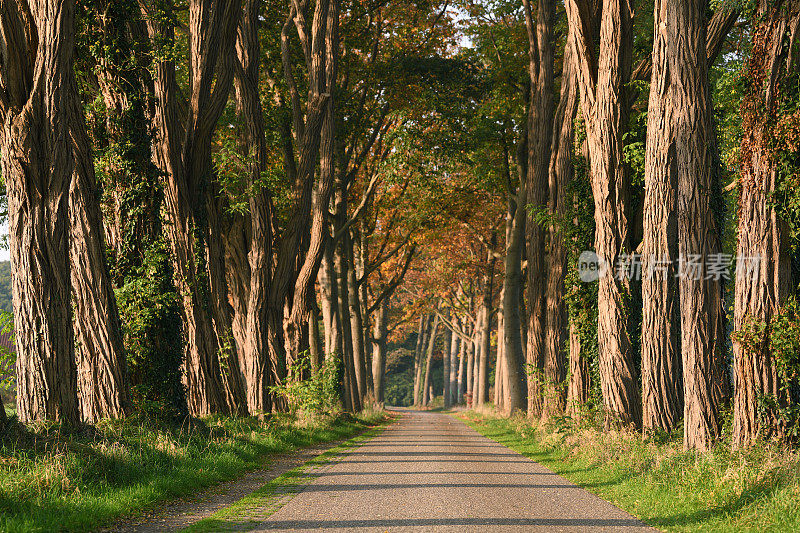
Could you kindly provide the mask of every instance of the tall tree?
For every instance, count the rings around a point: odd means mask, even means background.
[[[564,357],[564,343],[567,337],[566,328],[566,312],[564,298],[567,252],[566,234],[563,227],[568,209],[567,190],[572,181],[574,172],[572,163],[575,134],[575,117],[578,107],[576,70],[571,47],[567,46],[564,51],[560,98],[554,118],[554,127],[550,152],[548,213],[550,217],[548,229],[549,252],[547,256],[546,321],[544,370],[545,386],[543,415],[558,415],[564,413],[566,406],[566,388],[564,384],[567,375]],[[579,366],[572,370],[577,374],[583,369]],[[580,360],[576,353],[576,364]]]
[[[599,46],[595,52],[595,41],[598,5],[582,0],[569,0],[566,5],[578,70],[581,106],[586,127],[592,188],[595,206],[595,246],[598,257],[603,266],[598,288],[598,334],[600,378],[607,423],[619,422],[624,425],[640,425],[641,409],[637,374],[629,327],[630,282],[627,275],[617,275],[617,265],[631,252],[629,212],[629,178],[623,155],[623,136],[627,123],[627,98],[625,87],[630,78],[632,45],[632,5],[626,0],[603,2],[600,11]]]
[[[676,164],[678,189],[677,206],[679,254],[683,258],[679,276],[679,288],[681,307],[681,350],[683,358],[684,410],[684,447],[704,450],[709,448],[720,432],[718,397],[714,393],[714,380],[720,377],[716,369],[721,343],[716,340],[722,332],[718,328],[718,313],[722,312],[720,279],[708,273],[708,259],[720,254],[719,222],[714,211],[714,202],[719,203],[719,187],[713,124],[713,108],[710,99],[706,61],[705,3],[692,1],[676,5],[670,4],[667,9],[668,60],[675,116]],[[700,265],[693,265],[690,259],[700,257]]]
[[[528,365],[533,374],[529,380],[528,416],[539,417],[544,409],[542,384],[548,381],[544,374],[545,366],[550,365],[548,373],[552,374],[552,365],[557,363],[557,359],[548,358],[546,345],[547,327],[547,277],[549,273],[545,268],[545,229],[536,218],[547,209],[548,198],[550,153],[554,110],[553,93],[555,50],[554,36],[555,2],[547,0],[537,2],[535,20],[529,0],[522,0],[529,43],[529,72],[531,92],[529,103],[527,130],[527,151],[525,155],[527,198],[531,210],[528,215],[527,232],[527,266],[528,318]],[[548,402],[548,408],[553,407],[551,398]]]
[[[649,102],[645,168],[645,193],[643,221],[642,268],[642,370],[643,426],[645,430],[659,429],[671,430],[680,418],[683,401],[681,346],[680,300],[678,292],[677,270],[679,258],[677,199],[678,184],[675,137],[676,105],[672,95],[673,83],[669,65],[667,6],[664,2],[655,2],[651,89]],[[736,20],[738,13],[729,2],[725,2],[716,11],[707,26],[704,51],[707,65],[711,65],[720,51],[726,35]],[[722,314],[715,311],[717,329],[724,320]],[[717,353],[714,371],[725,365]],[[712,386],[720,388],[719,380],[725,381],[725,369]],[[643,62],[636,70],[639,76],[648,71]],[[714,351],[719,352],[719,339]],[[722,306],[718,298],[716,304]]]
[[[791,259],[789,253],[789,230],[785,199],[780,192],[796,175],[781,169],[781,159],[792,162],[791,144],[788,140],[791,110],[797,110],[798,41],[800,37],[800,7],[795,1],[758,1],[754,20],[752,48],[745,66],[746,91],[742,102],[743,136],[741,146],[741,170],[738,221],[737,265],[734,312],[734,368],[735,384],[733,438],[734,446],[741,447],[752,443],[759,437],[781,436],[786,431],[779,412],[789,401],[785,375],[781,375],[772,338],[776,317],[786,303],[791,291]],[[794,165],[797,160],[795,143]]]
[[[648,125],[646,149],[642,258],[642,299],[643,309],[642,332],[642,380],[643,428],[647,431],[657,429],[669,431],[676,425],[682,414],[683,396],[680,351],[680,305],[677,276],[678,256],[678,222],[675,207],[678,186],[674,139],[674,104],[672,97],[668,57],[667,2],[657,1],[655,5],[651,84],[648,109]]]
[[[233,78],[232,59],[240,6],[239,0],[212,3],[207,0],[192,0],[189,5],[189,53],[190,91],[188,102],[183,99],[178,83],[174,56],[157,49],[154,77],[155,112],[153,119],[156,136],[154,153],[157,164],[167,177],[165,189],[165,211],[169,224],[168,236],[172,250],[177,288],[183,297],[185,332],[188,344],[185,364],[188,406],[192,414],[200,415],[237,410],[241,400],[223,386],[219,357],[220,341],[214,327],[214,311],[210,293],[212,277],[209,265],[217,266],[218,257],[207,257],[210,242],[218,254],[218,238],[209,239],[209,233],[222,229],[209,224],[209,201],[214,198],[211,152],[212,134],[227,101]],[[168,48],[175,41],[174,6],[168,3],[141,4],[151,40]]]
[[[103,196],[90,200],[102,207],[105,241],[110,271],[110,280],[115,289],[120,314],[131,400],[135,407],[154,406],[159,415],[183,417],[186,413],[185,395],[180,378],[184,352],[180,304],[173,284],[172,265],[163,237],[161,214],[163,191],[159,169],[153,164],[149,121],[152,81],[148,68],[151,48],[137,4],[121,0],[98,0],[84,4],[78,71],[95,73],[97,84],[83,84],[87,100],[97,93],[88,115],[98,186]],[[79,350],[79,390],[84,418],[103,416],[93,407],[92,388],[113,390],[99,372],[84,367],[93,359],[84,354],[101,352],[81,346]],[[82,325],[79,319],[75,326],[102,334],[104,329],[93,324]],[[101,319],[107,329],[114,326],[114,319]],[[85,263],[83,255],[73,261],[73,266]],[[128,386],[122,384],[120,394],[128,394]],[[114,309],[108,304],[103,304],[106,314]],[[108,285],[93,283],[97,290]]]
[[[0,7],[0,65],[0,118],[2,122],[2,170],[8,193],[11,258],[14,271],[13,294],[17,364],[17,414],[21,422],[53,420],[71,424],[79,423],[74,342],[70,296],[69,243],[70,234],[69,194],[76,163],[70,130],[76,97],[73,69],[75,2],[68,0],[50,0],[30,6],[26,3],[4,1]]]
[[[97,189],[92,151],[84,120],[82,105],[78,99],[76,82],[72,78],[73,91],[70,130],[73,141],[75,164],[69,199],[71,280],[75,305],[75,326],[79,397],[82,420],[95,422],[103,418],[117,418],[123,416],[129,408],[129,387],[126,368],[126,360],[119,313],[106,258],[99,193]]]

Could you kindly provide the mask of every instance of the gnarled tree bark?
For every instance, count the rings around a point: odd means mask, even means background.
[[[49,0],[30,6],[25,2],[3,2],[0,6],[0,115],[3,124],[0,139],[2,172],[8,193],[11,258],[14,272],[12,288],[16,347],[17,415],[21,422],[52,420],[70,424],[79,423],[79,414],[70,293],[69,244],[69,191],[75,165],[70,128],[70,112],[74,104],[73,65],[75,2],[68,0]]]
[[[594,14],[598,7],[582,0],[569,0],[566,5],[577,65],[581,105],[586,126],[592,188],[595,206],[595,246],[597,255],[605,268],[601,270],[598,294],[598,334],[600,378],[607,424],[639,425],[641,421],[641,408],[637,374],[630,337],[628,304],[630,284],[626,275],[617,275],[616,268],[620,259],[631,252],[629,230],[629,178],[623,155],[623,136],[627,122],[627,101],[625,87],[631,73],[632,27],[632,10],[628,0],[614,0],[603,3],[600,19],[599,48],[595,55],[593,32],[596,22]]]
[[[774,407],[760,409],[762,397],[770,399],[775,407],[786,405],[787,401],[770,341],[771,322],[789,296],[791,288],[791,259],[789,255],[788,226],[776,210],[771,198],[779,184],[779,169],[771,151],[774,120],[779,112],[782,84],[788,75],[798,70],[797,44],[800,37],[800,6],[795,2],[762,0],[758,4],[753,33],[753,46],[746,64],[749,90],[743,101],[742,173],[740,183],[737,254],[739,262],[736,274],[734,318],[734,375],[735,379],[733,443],[736,448],[752,444],[760,437],[782,436],[785,430]]]

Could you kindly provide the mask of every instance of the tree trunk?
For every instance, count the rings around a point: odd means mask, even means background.
[[[783,1],[773,2],[760,1],[754,19],[752,48],[745,69],[748,87],[742,102],[743,129],[738,227],[738,234],[734,316],[734,375],[735,379],[733,443],[736,448],[753,444],[758,438],[783,437],[786,428],[778,410],[789,404],[771,340],[773,321],[790,294],[792,281],[788,223],[772,198],[783,184],[773,147],[777,136],[775,124],[780,122],[784,95],[780,89],[788,78],[797,72],[797,43],[800,36],[800,13],[796,3]]]
[[[527,204],[533,207],[527,215],[528,302],[529,308],[527,363],[531,374],[528,381],[528,417],[538,417],[542,412],[543,406],[542,373],[546,358],[546,324],[547,316],[546,297],[547,277],[551,273],[545,269],[545,230],[536,220],[537,214],[548,206],[548,174],[553,123],[554,36],[555,2],[551,0],[540,0],[537,5],[536,19],[534,23],[532,10],[528,0],[523,3],[529,47],[529,72],[531,91],[527,128],[527,149],[525,171],[527,185]]]
[[[443,361],[442,389],[443,393],[443,403],[445,408],[450,407],[451,401],[449,393],[450,359],[450,353],[452,348],[452,344],[457,337],[449,327],[445,327],[443,343],[442,357]],[[452,320],[453,318],[448,308],[447,314],[448,316],[448,320]]]
[[[437,332],[439,325],[438,315],[433,317],[433,322],[430,335],[428,339],[428,344],[426,350],[426,359],[424,375],[422,402],[422,406],[428,406],[432,398],[431,365],[435,347]]]
[[[334,245],[332,239],[326,239],[326,245],[318,278],[325,336],[324,343],[326,356],[337,352],[341,355],[339,346],[340,342],[338,320],[338,288],[336,282],[333,257],[333,249]]]
[[[269,191],[265,190],[261,182],[267,163],[265,128],[258,87],[260,46],[258,37],[260,0],[244,0],[242,14],[237,36],[236,47],[237,58],[241,68],[236,70],[235,85],[236,107],[237,115],[244,126],[242,133],[244,151],[249,157],[248,187],[252,190],[249,199],[249,239],[246,243],[249,284],[243,320],[244,324],[244,343],[241,347],[246,404],[239,409],[254,414],[262,414],[271,411],[272,403],[268,388],[272,383],[266,358],[270,352],[269,337],[267,333],[269,296],[272,272],[272,252],[273,230],[271,223],[273,214]]]
[[[705,4],[695,0],[679,5],[668,4],[666,25],[671,98],[674,110],[678,191],[677,201],[679,254],[683,259],[679,275],[679,287],[681,307],[681,349],[683,356],[684,410],[684,448],[708,450],[721,431],[713,381],[719,374],[713,369],[717,361],[714,336],[719,311],[720,281],[709,277],[707,269],[709,258],[721,252],[718,226],[713,209],[714,191],[719,188],[714,149],[716,145],[706,63],[706,28],[704,16]],[[690,258],[699,258],[699,265],[691,265]]]
[[[460,403],[458,383],[459,365],[459,354],[463,345],[463,343],[459,336],[454,333],[451,341],[450,358],[449,396],[451,405]],[[458,318],[453,322],[457,325],[459,324]]]
[[[319,331],[319,315],[317,307],[314,304],[311,308],[308,324],[309,350],[309,354],[312,371],[316,372],[321,368],[323,361],[323,352],[322,343]]]
[[[481,406],[489,401],[489,383],[488,362],[490,349],[491,333],[490,327],[491,323],[492,292],[492,273],[488,273],[484,281],[484,292],[479,313],[479,323],[478,330],[480,349],[480,355],[477,365],[477,375],[476,379],[477,385],[473,390],[477,391],[475,404]]]
[[[474,327],[472,334],[472,339],[468,348],[465,379],[466,379],[465,388],[465,395],[467,399],[467,407],[474,407],[475,403],[475,379],[476,353],[478,345],[477,336],[478,328]]]
[[[574,418],[580,415],[583,407],[588,401],[590,397],[590,371],[588,362],[582,351],[581,340],[575,322],[570,322],[569,341],[570,377],[567,394],[567,414]]]
[[[415,351],[414,376],[414,384],[413,397],[414,405],[421,405],[421,400],[420,393],[421,391],[423,371],[423,356],[424,355],[432,319],[432,315],[422,315],[420,318],[420,336],[418,337],[417,350]]]
[[[71,279],[76,313],[74,324],[76,340],[79,403],[82,419],[92,424],[103,418],[118,418],[124,416],[129,408],[129,388],[119,312],[107,264],[100,209],[100,199],[97,191],[92,153],[83,115],[83,109],[78,99],[77,86],[73,85],[72,115],[70,128],[74,145],[75,168],[69,194]]]
[[[563,240],[561,225],[567,211],[566,188],[573,178],[574,119],[577,111],[577,80],[571,47],[567,46],[564,55],[560,100],[554,119],[554,131],[550,151],[548,212],[555,217],[555,222],[551,222],[548,228],[549,253],[547,257],[546,320],[544,371],[545,386],[543,412],[544,416],[564,414],[566,406],[566,363],[564,359],[564,344],[566,336],[566,313],[564,301],[564,282],[567,264],[567,248]]]
[[[388,298],[383,298],[375,312],[375,321],[373,329],[372,344],[373,353],[372,364],[373,380],[375,391],[375,400],[379,406],[383,406],[384,402],[386,359],[386,349],[388,318]]]
[[[79,424],[79,413],[70,292],[69,245],[69,191],[75,164],[70,134],[70,107],[77,95],[73,94],[74,2],[52,0],[38,4],[33,14],[18,3],[4,2],[0,8],[3,45],[0,55],[2,88],[0,99],[2,173],[7,187],[11,257],[14,273],[12,287],[16,352],[17,416],[22,423],[51,420],[71,425]]]
[[[503,342],[502,359],[503,363],[504,391],[503,413],[509,414],[516,410],[525,410],[527,406],[526,399],[527,391],[525,371],[525,355],[523,350],[520,311],[520,295],[522,291],[522,257],[524,246],[526,191],[524,180],[520,179],[515,200],[509,200],[505,262],[505,275],[503,279],[502,304],[503,318],[497,327],[503,331],[500,338]]]
[[[328,219],[330,198],[336,183],[335,153],[337,124],[336,101],[339,49],[339,0],[319,1],[315,7],[313,27],[314,41],[311,45],[311,69],[309,74],[314,97],[309,99],[309,108],[305,114],[305,123],[297,176],[299,180],[295,193],[298,197],[292,217],[282,236],[277,265],[272,299],[278,301],[287,298],[284,329],[291,348],[287,355],[295,359],[303,348],[301,340],[306,328],[314,287],[329,238]],[[294,109],[294,122],[299,125],[303,118],[298,109]],[[319,179],[316,185],[314,180],[317,157],[319,161]],[[291,150],[286,148],[285,160],[292,160]],[[321,110],[313,102],[318,98],[321,103]],[[284,286],[280,280],[285,278],[288,283]],[[287,146],[292,143],[287,139]]]
[[[351,330],[351,322],[349,318],[350,305],[349,300],[347,253],[345,239],[341,238],[337,244],[335,251],[334,259],[338,290],[338,314],[340,318],[339,323],[341,330],[339,334],[342,340],[342,354],[345,378],[347,386],[347,393],[350,399],[349,404],[353,412],[359,412],[361,408],[361,401],[354,357],[353,338]],[[337,209],[337,216],[339,221],[343,220],[346,209],[343,198],[344,194],[339,185],[336,199]]]
[[[456,400],[458,404],[463,404],[464,400],[465,388],[469,387],[468,383],[470,379],[469,370],[472,360],[469,354],[472,346],[472,342],[468,343],[465,339],[461,339],[459,353],[459,363],[456,381]],[[464,328],[468,332],[469,328]]]
[[[196,416],[228,411],[218,356],[219,344],[214,327],[210,299],[210,275],[207,262],[208,202],[209,183],[211,179],[211,137],[228,95],[234,70],[226,61],[233,56],[239,6],[238,1],[212,3],[207,0],[193,0],[190,4],[189,15],[191,96],[185,123],[183,109],[174,60],[167,57],[154,65],[155,108],[154,127],[156,131],[155,160],[166,176],[164,212],[169,223],[168,237],[171,245],[175,267],[176,288],[183,296],[184,318],[187,352],[184,367],[189,411]],[[174,41],[174,30],[170,11],[163,17],[154,17],[144,11],[150,37],[168,43]],[[218,65],[222,74],[213,83]]]
[[[482,317],[481,319],[482,311],[478,311],[478,319],[475,333],[474,334],[474,364],[472,390],[472,407],[475,408],[478,404],[478,400],[480,388],[480,373],[482,345]]]
[[[495,362],[494,366],[495,370],[494,391],[493,401],[498,412],[506,414],[506,407],[509,403],[507,381],[507,364],[505,358],[505,354],[506,350],[504,342],[498,342],[495,357]],[[502,333],[504,330],[504,319],[502,311],[498,312],[497,327],[498,337],[502,338]],[[501,301],[502,299],[502,290],[501,292]]]
[[[354,243],[349,231],[342,238],[345,242],[345,246],[348,251],[347,266],[347,282],[350,328],[352,337],[354,370],[359,396],[363,405],[367,398],[367,384],[368,380],[366,358],[366,351],[364,335],[364,327],[362,319],[362,308],[359,291],[357,286],[355,270]]]
[[[629,328],[630,283],[627,275],[616,275],[615,268],[630,251],[628,212],[629,181],[623,155],[623,136],[627,122],[627,100],[625,86],[630,76],[632,41],[632,16],[630,4],[625,0],[615,0],[603,3],[600,24],[599,52],[595,58],[593,38],[585,32],[594,25],[589,9],[579,9],[577,0],[568,0],[567,7],[569,22],[573,29],[573,43],[579,74],[580,100],[587,131],[591,179],[595,208],[595,249],[602,266],[598,292],[598,337],[600,377],[607,424],[641,425],[641,408],[637,374]]]
[[[680,349],[680,304],[677,275],[678,255],[678,225],[676,202],[678,184],[675,149],[674,103],[672,99],[671,80],[668,62],[667,2],[661,1],[655,3],[652,78],[649,103],[645,169],[645,192],[643,221],[642,296],[643,307],[641,344],[642,354],[642,394],[644,430],[672,430],[682,415],[683,395]]]

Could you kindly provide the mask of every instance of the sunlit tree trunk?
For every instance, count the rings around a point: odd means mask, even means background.
[[[319,314],[316,305],[312,305],[308,322],[309,351],[310,363],[313,371],[315,372],[321,368],[324,357],[323,354],[322,341],[319,330]]]
[[[443,403],[445,407],[450,407],[451,403],[449,392],[450,360],[450,353],[452,348],[452,344],[456,336],[450,328],[446,327],[444,332],[443,341],[442,357],[443,361],[442,389],[443,391]],[[453,320],[449,310],[446,311],[448,320]]]
[[[497,318],[497,337],[498,339],[494,366],[495,370],[494,391],[493,400],[496,410],[501,413],[506,413],[505,408],[508,402],[507,393],[507,370],[505,357],[506,345],[504,341],[505,328],[504,327],[504,315],[502,306],[498,309]],[[501,303],[504,299],[504,292],[501,288],[500,297]]]
[[[339,348],[339,333],[337,295],[338,291],[334,269],[333,258],[333,240],[327,239],[324,253],[318,277],[321,306],[323,319],[325,355],[336,353]]]
[[[361,396],[359,390],[357,374],[354,357],[353,340],[349,315],[350,310],[348,280],[348,255],[346,247],[346,239],[342,238],[337,243],[334,253],[334,262],[337,279],[338,295],[338,309],[340,332],[346,389],[352,411],[357,412],[361,410]],[[346,215],[346,192],[341,181],[337,179],[336,204],[336,212],[338,227],[343,226]]]
[[[507,219],[507,233],[504,267],[503,289],[501,294],[502,320],[498,321],[498,339],[502,341],[502,356],[497,359],[502,360],[503,392],[503,412],[510,413],[516,410],[525,410],[527,406],[526,402],[527,388],[525,376],[525,365],[522,341],[520,310],[520,295],[522,291],[522,256],[524,248],[525,222],[525,182],[520,179],[515,199],[509,199]],[[496,399],[500,398],[496,390]]]
[[[463,346],[463,342],[459,336],[454,333],[451,344],[450,355],[449,395],[451,404],[455,404],[460,403],[458,381],[460,354]],[[460,327],[460,321],[457,319],[453,322]]]
[[[475,401],[475,364],[478,345],[477,336],[477,319],[476,321],[476,327],[472,329],[471,340],[468,347],[466,367],[465,377],[466,381],[465,385],[465,394],[468,399],[468,407],[474,407]]]
[[[483,280],[483,292],[480,300],[479,319],[476,333],[479,340],[479,356],[476,365],[477,372],[476,377],[476,385],[473,389],[475,396],[475,404],[481,406],[489,401],[489,378],[488,365],[491,342],[491,323],[493,288],[493,274],[495,258],[489,251],[489,259],[487,263],[487,270]]]
[[[273,231],[271,226],[272,210],[270,194],[261,183],[261,177],[266,168],[266,142],[262,108],[258,89],[260,44],[258,37],[259,15],[261,4],[260,0],[243,0],[243,11],[238,31],[236,45],[237,58],[241,69],[237,69],[234,82],[237,114],[243,125],[242,132],[244,152],[249,155],[248,186],[252,191],[249,200],[249,226],[247,233],[248,240],[242,239],[247,251],[245,255],[249,274],[245,309],[238,310],[244,329],[240,345],[242,366],[229,369],[233,389],[245,388],[245,401],[239,408],[240,412],[263,413],[270,411],[272,406],[267,390],[271,383],[270,374],[264,370],[266,366],[265,358],[270,352],[267,331],[267,302],[272,272],[271,264]],[[241,371],[244,383],[240,385],[238,377]]]
[[[668,61],[667,2],[659,0],[655,3],[652,75],[648,112],[648,126],[646,147],[642,261],[642,397],[644,430],[671,430],[682,416],[683,392],[680,353],[680,303],[677,274],[678,260],[678,222],[676,208],[676,199],[678,183],[675,151],[674,110]]]
[[[461,338],[460,344],[457,375],[456,380],[456,400],[458,404],[464,403],[464,395],[468,386],[470,377],[468,374],[471,362],[471,356],[472,342]],[[465,319],[465,331],[469,336],[469,328],[466,323]]]
[[[669,72],[675,123],[676,161],[678,189],[677,202],[679,253],[683,259],[679,273],[679,286],[681,310],[681,350],[683,357],[684,413],[684,447],[707,451],[720,433],[719,409],[714,392],[714,379],[719,377],[715,369],[717,362],[717,315],[722,309],[720,280],[707,275],[708,262],[721,251],[718,226],[713,203],[722,201],[713,195],[719,188],[714,149],[716,145],[706,63],[706,46],[705,4],[696,0],[679,4],[668,4],[666,25]],[[692,257],[699,258],[700,264],[696,266],[688,262]]]
[[[777,210],[772,198],[781,185],[780,171],[772,148],[775,136],[774,124],[780,121],[782,99],[787,97],[782,89],[789,76],[795,76],[798,68],[798,41],[800,37],[800,10],[796,2],[761,0],[757,6],[752,47],[745,69],[748,88],[742,103],[742,125],[744,133],[741,146],[742,159],[738,221],[737,264],[734,313],[734,375],[735,379],[733,443],[736,448],[753,444],[758,438],[783,437],[786,429],[777,410],[791,401],[783,387],[770,337],[775,316],[786,302],[791,290],[791,259],[789,253],[789,230],[787,222]]]
[[[428,406],[430,402],[433,398],[431,393],[433,385],[432,386],[431,365],[434,353],[439,323],[438,315],[433,317],[433,322],[425,353],[425,365],[423,387],[421,402],[423,406]]]
[[[567,336],[566,317],[564,298],[564,282],[567,265],[567,248],[563,240],[562,226],[567,211],[566,188],[573,178],[573,166],[572,161],[575,129],[574,120],[578,105],[577,93],[578,89],[572,48],[567,45],[564,56],[559,104],[554,117],[554,126],[550,151],[548,212],[555,218],[548,228],[549,253],[547,257],[546,316],[545,351],[543,372],[545,381],[543,416],[564,414],[566,406],[567,389],[564,382],[567,377],[564,344]]]
[[[383,299],[374,313],[374,322],[372,340],[372,348],[373,352],[372,365],[373,378],[375,393],[375,400],[380,407],[384,404],[386,368],[386,350],[388,319],[388,310],[389,304],[388,299]]]
[[[420,318],[419,335],[418,335],[414,361],[414,382],[413,399],[414,405],[420,405],[421,400],[420,396],[422,375],[423,368],[422,361],[427,339],[430,321],[431,319],[430,315],[422,315]]]
[[[183,297],[185,334],[187,341],[187,352],[184,366],[189,413],[200,415],[230,411],[219,365],[219,342],[214,326],[210,295],[210,280],[209,262],[214,262],[218,257],[208,255],[208,193],[212,178],[211,139],[214,128],[228,98],[234,70],[229,63],[233,58],[236,29],[238,25],[240,4],[237,0],[212,4],[207,0],[192,0],[189,7],[190,98],[184,103],[177,81],[175,61],[169,55],[154,64],[155,130],[155,162],[166,176],[164,209],[175,266],[176,287]],[[167,43],[174,42],[171,5],[159,5],[156,13],[150,13],[151,6],[143,6],[143,18],[147,23],[151,39]],[[221,74],[215,77],[218,66]]]
[[[367,368],[367,361],[364,333],[364,326],[362,318],[362,308],[359,291],[357,285],[355,269],[354,241],[349,232],[342,238],[349,252],[347,260],[347,279],[349,315],[353,349],[353,361],[357,386],[360,399],[363,404],[367,398],[368,381]]]
[[[16,352],[17,417],[23,423],[51,420],[73,425],[79,422],[74,342],[70,296],[69,243],[69,194],[75,163],[70,135],[70,110],[74,103],[73,66],[75,3],[68,0],[38,2],[30,12],[26,3],[3,2],[0,6],[3,45],[0,51],[0,101],[2,172],[7,187],[11,260],[14,273],[12,287]]]
[[[588,362],[582,351],[581,340],[574,322],[570,323],[569,340],[570,376],[567,393],[567,415],[574,417],[580,415],[583,406],[588,402],[590,395],[590,372]]]
[[[583,0],[567,0],[567,10],[577,64],[581,106],[587,130],[591,179],[595,208],[595,246],[598,257],[605,267],[600,276],[598,298],[598,337],[600,378],[607,424],[639,425],[641,421],[641,405],[637,374],[629,328],[630,283],[626,275],[617,275],[616,269],[620,258],[631,253],[629,229],[629,178],[623,155],[623,136],[627,123],[627,97],[625,86],[631,73],[632,25],[631,5],[625,0],[615,0],[603,3],[600,24],[598,53],[594,54],[595,42],[588,30],[594,26],[594,6],[587,5]]]

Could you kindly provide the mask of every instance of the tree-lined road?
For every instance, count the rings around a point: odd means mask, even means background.
[[[318,476],[284,506],[254,529],[260,531],[488,531],[653,531],[637,519],[502,445],[484,437],[451,416],[436,413],[407,411],[402,413],[400,420],[377,437],[316,472]]]

